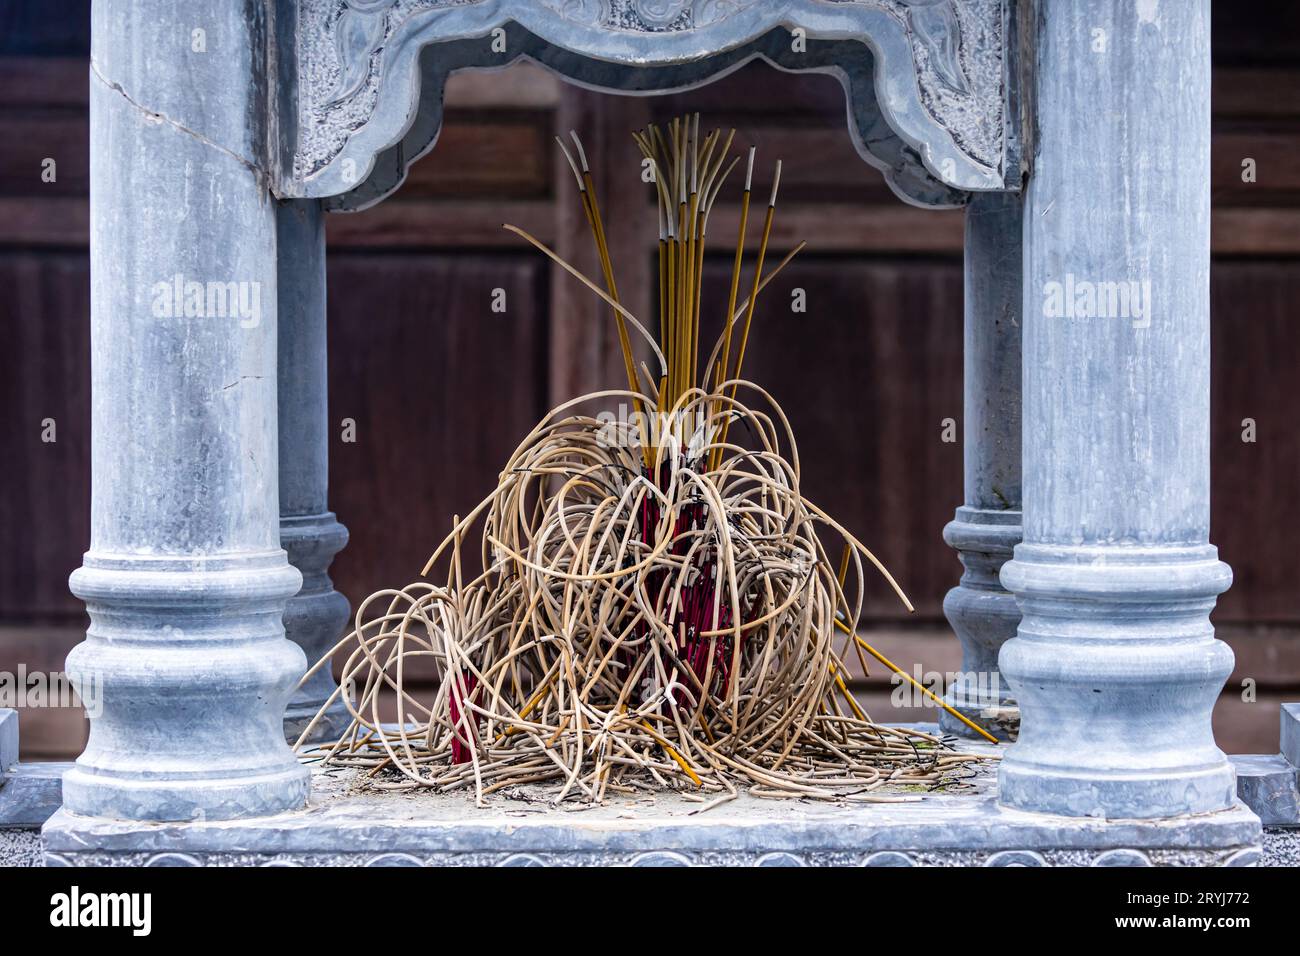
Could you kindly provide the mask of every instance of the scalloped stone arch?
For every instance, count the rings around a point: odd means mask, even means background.
[[[499,68],[522,59],[533,61],[579,85],[618,93],[648,95],[700,86],[758,58],[782,70],[833,73],[845,89],[850,134],[862,158],[881,170],[892,189],[907,202],[928,207],[961,206],[971,192],[1017,190],[1021,178],[1012,0],[586,0],[298,0],[294,33],[296,93],[279,192],[286,197],[320,198],[330,210],[359,210],[396,191],[411,164],[434,146],[441,125],[443,90],[447,78],[458,70]]]

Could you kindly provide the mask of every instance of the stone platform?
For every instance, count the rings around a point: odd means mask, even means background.
[[[535,790],[493,795],[487,809],[477,809],[470,794],[378,793],[357,787],[353,771],[320,769],[313,771],[311,804],[303,810],[250,820],[157,824],[85,818],[60,809],[43,830],[46,865],[350,865],[373,866],[475,865],[766,865],[912,866],[917,865],[1057,866],[1253,865],[1261,861],[1262,833],[1258,818],[1242,805],[1227,811],[1163,821],[1108,821],[1040,815],[999,808],[996,803],[996,763],[990,763],[962,793],[920,793],[903,787],[890,793],[905,803],[828,805],[810,801],[775,801],[746,795],[712,808],[669,793],[612,799],[604,807],[555,809]]]

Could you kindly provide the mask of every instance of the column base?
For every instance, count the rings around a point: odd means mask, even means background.
[[[302,589],[287,602],[283,620],[287,638],[302,648],[310,669],[342,638],[350,616],[349,602],[334,587],[327,571],[334,557],[347,544],[348,532],[330,511],[319,514],[281,517],[280,540],[291,564],[302,573]],[[328,666],[323,667],[295,689],[284,717],[284,735],[290,744],[296,742],[338,687]],[[338,738],[352,719],[341,700],[337,700],[314,727],[306,743],[315,743]]]
[[[944,600],[944,612],[963,649],[962,671],[944,696],[947,704],[1000,740],[1014,741],[1019,733],[1020,710],[997,665],[1000,648],[1015,635],[1022,616],[1014,596],[1002,588],[998,574],[1021,538],[1021,513],[1017,510],[993,510],[962,506],[944,530],[944,541],[956,550],[965,570],[959,586],[949,591]],[[980,736],[947,712],[940,715],[939,724],[943,732],[973,739]]]
[[[336,701],[314,725],[310,735],[302,742],[306,745],[338,740],[352,723],[351,715],[340,701]],[[306,701],[301,703],[293,702],[286,711],[283,723],[286,742],[291,746],[295,744],[315,719],[323,702]]]
[[[1213,739],[1210,714],[1233,664],[1232,650],[1216,639],[1208,617],[1216,596],[1228,587],[1232,575],[1211,546],[1188,548],[1093,548],[1021,544],[1002,572],[1002,580],[1018,599],[1024,615],[1016,638],[1003,645],[999,665],[1021,706],[1023,718],[1018,742],[1005,754],[1000,771],[1000,801],[1006,806],[1035,812],[1114,819],[1162,818],[1223,810],[1236,802],[1234,770]]]
[[[1188,813],[1187,807],[1207,807],[1217,811],[1235,803],[1235,772],[1225,757],[1222,765],[1178,771],[1163,771],[1154,779],[1148,771],[1104,773],[1066,772],[1037,765],[1009,753],[999,772],[1000,801],[1007,807],[1063,816],[1120,819],[1172,818]]]
[[[971,699],[966,697],[954,685],[944,696],[944,703],[1002,742],[1015,742],[1018,738],[1020,723],[1020,708],[1013,702],[1003,704],[978,698]],[[941,712],[938,723],[941,731],[945,734],[975,739],[980,737],[965,724],[946,712]]]
[[[128,775],[105,774],[75,764],[63,777],[63,797],[65,806],[76,806],[81,815],[139,820],[180,821],[227,820],[264,815],[304,806],[310,791],[310,775],[306,766],[294,765],[264,774],[225,777],[197,775],[190,780],[150,780]]]
[[[67,671],[91,718],[87,748],[63,780],[64,808],[85,816],[154,821],[217,820],[263,815],[303,806],[309,792],[309,775],[284,742],[282,720],[291,689],[306,668],[302,651],[282,636],[285,600],[299,589],[301,576],[278,551],[216,557],[143,557],[89,554],[70,580],[73,592],[85,601],[91,621],[86,640],[68,656]]]

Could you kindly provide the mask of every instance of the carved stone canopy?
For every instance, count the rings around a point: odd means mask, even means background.
[[[294,51],[280,60],[282,88],[280,127],[285,132],[277,191],[282,197],[321,198],[329,210],[359,210],[396,191],[410,164],[432,148],[441,126],[444,83],[456,70],[499,68],[521,59],[531,60],[583,86],[627,94],[656,94],[700,85],[758,58],[784,70],[825,72],[837,76],[845,89],[850,133],[862,158],[883,172],[892,189],[907,202],[932,207],[963,205],[971,192],[1017,190],[1022,178],[1014,0],[292,0],[278,25],[280,48]]]

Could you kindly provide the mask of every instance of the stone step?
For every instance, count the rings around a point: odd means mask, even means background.
[[[646,866],[753,865],[776,866],[1052,865],[1141,866],[1176,865],[1254,865],[1262,859],[1262,832],[1258,819],[1241,804],[1221,812],[1168,820],[1107,820],[1051,816],[1004,809],[996,805],[996,766],[990,763],[963,793],[893,792],[909,802],[831,805],[763,799],[748,794],[709,809],[668,792],[613,799],[600,807],[554,807],[534,790],[490,797],[486,808],[476,808],[470,793],[378,793],[357,788],[354,770],[315,768],[310,805],[303,810],[254,819],[180,823],[148,823],[84,818],[59,810],[42,832],[48,865],[351,865],[374,866],[471,865],[629,865]]]

